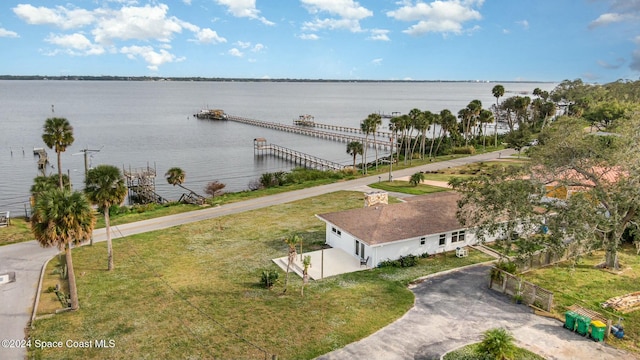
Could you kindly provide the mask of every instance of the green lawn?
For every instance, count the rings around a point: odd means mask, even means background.
[[[29,358],[55,359],[78,358],[105,359],[129,359],[134,354],[150,358],[265,358],[265,354],[251,343],[282,359],[306,359],[315,357],[367,336],[400,317],[413,305],[414,297],[405,285],[423,275],[491,259],[482,253],[471,251],[468,258],[460,259],[451,253],[420,260],[418,267],[402,269],[383,268],[342,275],[310,283],[305,290],[305,297],[300,296],[301,278],[292,274],[287,293],[283,294],[284,274],[270,259],[286,255],[286,246],[282,238],[295,232],[305,239],[305,249],[318,249],[324,241],[325,226],[313,214],[362,207],[362,194],[358,192],[338,192],[295,202],[120,239],[114,240],[115,271],[107,272],[105,243],[74,249],[74,262],[79,288],[80,310],[38,320],[30,336],[34,339],[54,341],[69,339],[88,340],[98,339],[115,340],[113,349],[54,349],[29,351]],[[258,285],[262,269],[278,269],[281,281],[271,291]],[[52,293],[43,293],[41,302],[51,302]],[[49,274],[47,278],[56,282],[58,275]]]
[[[387,181],[369,184],[369,188],[370,187],[390,192],[394,192],[410,194],[415,195],[421,195],[444,191],[450,190],[446,188],[422,184],[419,184],[416,186],[411,185],[408,181],[399,181],[395,180],[391,182]]]
[[[624,268],[618,275],[594,266],[604,261],[604,253],[599,251],[584,257],[574,267],[572,262],[567,262],[530,272],[523,275],[525,279],[554,292],[554,311],[560,318],[564,319],[564,313],[570,305],[576,304],[601,313],[616,323],[619,315],[624,317],[623,325],[625,332],[625,338],[620,340],[610,336],[607,341],[611,345],[635,352],[640,352],[640,310],[624,314],[619,313],[610,309],[603,309],[600,304],[613,297],[640,291],[640,257],[635,252],[635,247],[628,245],[619,253],[620,262]]]
[[[0,228],[0,245],[6,245],[26,241],[32,240],[33,236],[31,232],[29,223],[23,218],[11,218],[11,224],[8,226]]]

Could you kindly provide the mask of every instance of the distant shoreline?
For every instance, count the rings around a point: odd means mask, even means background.
[[[149,76],[85,76],[81,75],[59,76],[31,75],[0,75],[0,80],[45,80],[88,81],[171,81],[216,82],[301,82],[354,83],[555,83],[558,81],[505,81],[483,80],[373,80],[351,79],[299,79],[285,78],[275,79],[253,78],[229,78],[207,77],[171,77]]]

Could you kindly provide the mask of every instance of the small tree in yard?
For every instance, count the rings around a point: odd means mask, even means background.
[[[483,340],[479,345],[477,350],[479,355],[493,359],[500,360],[508,360],[512,359],[515,351],[514,338],[505,328],[495,328],[485,331],[483,334]]]
[[[413,186],[417,186],[419,184],[423,181],[424,181],[424,174],[421,172],[416,172],[411,176],[409,181]]]
[[[297,256],[296,245],[302,241],[301,237],[297,235],[293,235],[284,239],[284,241],[288,246],[288,258],[286,274],[285,281],[285,287],[283,293],[287,291],[289,272],[291,266],[295,260],[296,254]]]
[[[301,296],[304,296],[304,288],[306,284],[308,284],[309,279],[308,270],[311,264],[311,256],[308,255],[304,257],[303,262],[304,269],[303,270],[303,284],[301,288]]]
[[[204,192],[212,197],[212,198],[216,196],[221,194],[223,189],[227,186],[226,185],[218,181],[214,181],[209,183],[208,183],[206,187],[204,188]]]

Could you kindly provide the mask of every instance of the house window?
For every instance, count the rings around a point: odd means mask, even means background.
[[[360,242],[357,240],[355,240],[355,253],[356,255],[360,255]]]
[[[463,230],[459,231],[452,232],[451,241],[452,243],[457,242],[464,241],[465,237],[465,231]]]
[[[420,240],[420,245],[422,246],[426,244],[426,237],[422,237]]]
[[[332,227],[332,232],[338,234],[336,235],[341,236],[341,230],[339,230],[334,227]]]
[[[439,246],[445,246],[446,242],[446,234],[440,234],[439,237]]]

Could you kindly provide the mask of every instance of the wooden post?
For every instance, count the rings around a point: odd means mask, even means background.
[[[321,251],[321,279],[323,279],[324,262],[324,246]]]

